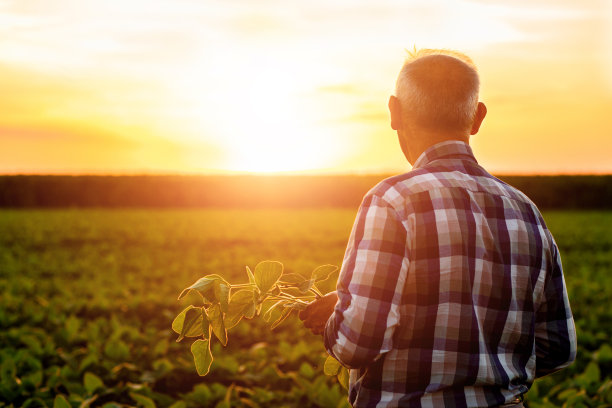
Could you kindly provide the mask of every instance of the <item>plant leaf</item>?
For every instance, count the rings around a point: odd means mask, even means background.
[[[297,287],[302,293],[306,293],[307,292],[311,289],[315,282],[315,280],[313,279],[309,279],[299,284]]]
[[[221,310],[224,312],[227,312],[229,302],[230,286],[226,284],[219,280],[216,280],[214,286],[214,290],[215,300],[217,300],[221,306]]]
[[[68,401],[63,395],[59,394],[54,398],[53,408],[72,408],[71,404]]]
[[[193,355],[196,368],[198,375],[205,376],[209,371],[211,365],[213,361],[213,357],[210,348],[210,340],[197,339],[191,346],[191,351]]]
[[[216,304],[211,306],[207,311],[208,318],[213,332],[222,344],[223,346],[227,346],[227,332],[224,321],[224,316],[220,304]]]
[[[305,277],[300,274],[296,273],[286,273],[288,274],[283,274],[280,279],[280,282],[288,284],[299,284],[309,279]]]
[[[254,284],[256,284],[255,278],[253,273],[249,267],[247,266],[246,265],[246,269],[249,280],[249,283]]]
[[[103,382],[99,377],[94,374],[90,372],[86,372],[84,376],[84,380],[83,380],[86,391],[87,390],[88,394],[93,394],[97,389],[105,387]]]
[[[256,307],[253,290],[241,290],[233,294],[230,300],[225,318],[225,326],[227,330],[233,327],[244,317],[249,319],[254,317],[256,311]]]
[[[280,300],[276,302],[267,309],[263,316],[264,321],[268,322],[271,318],[272,316],[272,312],[280,305],[288,302],[290,301],[284,300]]]
[[[322,265],[318,267],[312,272],[311,279],[314,279],[316,283],[317,282],[322,281],[328,278],[330,275],[338,270],[338,267],[334,265],[328,264],[324,265]]]
[[[156,408],[156,404],[155,403],[152,399],[148,397],[134,392],[130,392],[129,394],[131,398],[135,400],[136,401],[138,405],[137,404],[138,407],[149,408]]]
[[[293,309],[291,308],[284,308],[279,318],[272,324],[271,329],[274,329],[284,321],[293,311]]]
[[[3,356],[2,361],[0,365],[0,383],[14,383],[16,379],[17,372],[17,368],[14,360],[7,354]]]
[[[192,290],[196,290],[200,292],[204,296],[210,295],[210,294],[212,288],[214,292],[215,281],[220,281],[226,285],[230,286],[228,282],[220,276],[216,274],[211,274],[199,279],[193,284],[182,291],[178,298],[179,300],[188,294]]]
[[[333,356],[329,355],[325,361],[324,366],[324,374],[329,376],[333,376],[337,375],[340,370],[341,366],[341,365]]]
[[[180,334],[182,330],[185,318],[185,316],[188,310],[192,309],[196,306],[190,305],[189,305],[180,313],[176,316],[172,323],[172,330],[178,334]]]
[[[292,297],[295,297],[304,299],[304,293],[301,291],[296,287],[286,287],[288,288],[283,288],[283,293]],[[314,300],[314,296],[313,294],[312,300]]]
[[[184,320],[180,334],[176,341],[179,342],[185,337],[195,337],[202,336],[207,337],[208,330],[209,324],[208,320],[204,312],[203,308],[195,307],[190,309],[186,310]]]
[[[207,336],[209,324],[205,314],[202,308],[198,308],[193,306],[194,305],[190,305],[182,311],[174,320],[172,323],[172,329],[178,334],[182,337],[178,337],[182,340],[183,336],[184,337],[196,337],[204,335],[206,338]],[[200,310],[200,315],[196,321],[187,329],[183,332],[186,320],[186,316],[190,311],[196,309]]]
[[[345,390],[348,390],[349,386],[349,372],[347,368],[343,367],[341,367],[337,377],[340,384]]]
[[[99,395],[95,395],[91,397],[82,401],[79,405],[79,408],[89,408],[91,404],[97,400],[98,396]]]
[[[265,294],[269,290],[276,284],[281,276],[283,271],[283,267],[282,263],[275,261],[261,261],[255,268],[254,272],[255,282],[260,291]]]
[[[590,384],[596,383],[600,381],[601,377],[601,372],[596,362],[591,361],[586,367],[584,371],[575,380],[581,385],[585,387]]]

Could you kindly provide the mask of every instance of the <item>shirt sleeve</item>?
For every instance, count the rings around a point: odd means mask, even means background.
[[[570,365],[576,358],[577,343],[575,327],[563,274],[560,256],[557,246],[552,239],[552,251],[551,258],[552,262],[544,289],[544,298],[536,313],[535,341],[536,351],[536,378],[552,373]]]
[[[325,346],[328,352],[344,365],[350,368],[358,368],[368,365],[392,348],[394,330],[399,323],[399,309],[408,261],[406,257],[406,230],[394,209],[380,197],[370,194],[364,198],[351,233],[337,285],[338,302],[326,325],[324,337]]]

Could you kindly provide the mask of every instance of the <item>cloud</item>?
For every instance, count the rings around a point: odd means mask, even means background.
[[[47,123],[35,126],[16,126],[0,125],[0,173],[46,172],[73,173],[140,173],[144,172],[167,173],[210,171],[222,165],[223,151],[214,145],[203,143],[187,143],[145,136],[138,138],[133,135],[129,137],[86,125],[79,125],[74,123],[58,124]]]
[[[99,146],[103,149],[133,148],[139,144],[133,139],[123,137],[114,133],[95,128],[90,125],[73,123],[43,123],[32,125],[18,125],[0,124],[0,142],[9,144],[13,141],[45,143],[72,145],[83,144],[90,144]]]

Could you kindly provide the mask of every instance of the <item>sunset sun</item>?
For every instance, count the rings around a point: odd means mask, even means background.
[[[220,129],[227,135],[224,142],[231,152],[228,162],[228,167],[237,171],[264,172],[295,171],[316,168],[321,158],[316,155],[317,146],[307,137],[301,116],[307,117],[311,114],[300,101],[299,72],[289,72],[274,66],[274,65],[254,65],[248,71],[249,77],[236,82],[234,89],[228,89],[226,93],[228,113],[231,117],[226,130]]]
[[[323,123],[327,114],[318,89],[325,84],[326,78],[320,73],[294,62],[290,63],[280,58],[262,57],[255,55],[227,62],[227,68],[222,72],[213,72],[212,77],[218,76],[217,80],[211,81],[209,71],[206,83],[200,82],[199,77],[192,79],[190,85],[182,87],[189,95],[178,95],[188,99],[191,107],[194,126],[201,126],[195,134],[205,138],[213,133],[225,154],[223,166],[231,171],[261,173],[300,172],[328,166],[339,148],[330,126]],[[215,126],[206,125],[214,120]]]

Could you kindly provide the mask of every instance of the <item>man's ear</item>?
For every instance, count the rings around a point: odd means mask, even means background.
[[[470,135],[474,135],[478,132],[481,125],[487,113],[487,109],[483,102],[478,102],[476,114],[474,119],[470,133]]]
[[[391,128],[396,131],[400,129],[402,124],[402,120],[401,107],[399,101],[395,95],[391,95],[389,99],[388,107],[390,112],[391,122]]]

